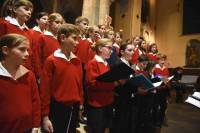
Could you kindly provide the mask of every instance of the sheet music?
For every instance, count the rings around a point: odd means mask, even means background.
[[[168,78],[169,81],[173,79],[174,77],[174,75],[173,75],[169,77]]]
[[[158,76],[158,78],[159,78],[165,83],[166,83],[173,79],[174,77],[174,75],[173,75],[169,77]]]
[[[200,100],[200,92],[193,92],[195,93],[191,96],[197,99],[198,100]]]
[[[165,83],[169,82],[170,80],[174,78],[174,75],[171,76],[165,79],[163,78],[161,78],[161,81],[153,83],[154,88],[155,87],[159,87],[163,82]],[[167,82],[165,82],[165,81],[166,81]]]
[[[163,82],[164,81],[158,81],[160,82],[153,83],[154,88],[155,87],[159,87]]]
[[[192,83],[196,83],[198,76],[192,75],[182,75],[182,77],[180,81],[180,83],[186,83],[187,84]]]
[[[188,97],[185,102],[188,103],[189,103],[199,108],[200,108],[200,101],[197,100],[191,97]]]

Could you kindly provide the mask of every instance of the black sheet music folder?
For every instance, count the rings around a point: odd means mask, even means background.
[[[120,64],[114,66],[108,71],[101,75],[96,78],[96,80],[103,82],[112,82],[117,81],[121,79],[128,79],[132,73],[133,74],[134,74],[134,70],[130,67],[124,63],[120,63]]]

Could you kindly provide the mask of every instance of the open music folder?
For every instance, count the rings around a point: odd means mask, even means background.
[[[187,96],[189,97],[185,100],[185,102],[193,105],[199,108],[200,108],[200,92],[194,92],[191,96]]]
[[[112,82],[117,81],[121,79],[128,79],[130,76],[131,75],[134,73],[134,70],[130,67],[124,63],[120,63],[120,64],[114,66],[108,71],[101,75],[96,78],[96,80],[103,82]]]
[[[165,79],[161,78],[151,79],[147,78],[145,75],[141,74],[136,74],[138,75],[134,75],[129,81],[130,84],[134,87],[138,87],[143,86],[145,89],[150,90],[158,87],[162,85],[163,84],[165,84],[171,80],[174,76],[169,77]]]
[[[147,78],[147,77],[142,74],[139,74],[135,75],[128,81],[132,87],[136,88],[142,86],[146,89],[150,90],[151,89],[155,88],[155,87],[151,81],[151,80]]]

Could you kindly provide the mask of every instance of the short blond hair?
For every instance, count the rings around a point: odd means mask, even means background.
[[[81,23],[82,21],[86,21],[89,25],[89,21],[88,18],[81,16],[80,16],[76,18],[75,23],[77,25]]]
[[[63,34],[67,37],[71,35],[72,33],[79,34],[80,32],[76,25],[66,23],[64,24],[63,24],[59,27],[57,36],[59,43],[60,41],[60,36]]]
[[[51,22],[55,21],[57,18],[61,17],[63,20],[64,22],[63,16],[61,14],[57,13],[51,13],[48,18],[48,21]]]
[[[17,0],[13,3],[12,7],[13,5],[13,9],[19,8],[20,6],[24,6],[28,7],[28,8],[33,10],[33,3],[32,5],[31,1],[27,0]],[[13,15],[14,15],[14,14],[13,13]]]
[[[102,47],[107,45],[109,41],[110,42],[112,43],[113,42],[109,39],[107,38],[103,38],[101,39],[100,39],[96,42],[95,47],[96,52],[99,53],[100,51],[99,52],[99,47]]]
[[[15,17],[15,13],[14,13],[13,9],[19,8],[21,6],[25,6],[33,10],[33,3],[32,5],[31,1],[27,0],[5,0],[5,1],[2,6],[1,11],[1,17],[12,16],[10,17]]]

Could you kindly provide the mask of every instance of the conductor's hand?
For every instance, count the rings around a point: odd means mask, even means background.
[[[146,95],[148,91],[149,90],[147,90],[142,86],[141,86],[137,88],[137,91],[139,95]]]
[[[53,127],[51,122],[48,117],[49,116],[47,116],[43,118],[43,127],[45,131],[49,133],[53,133]]]

